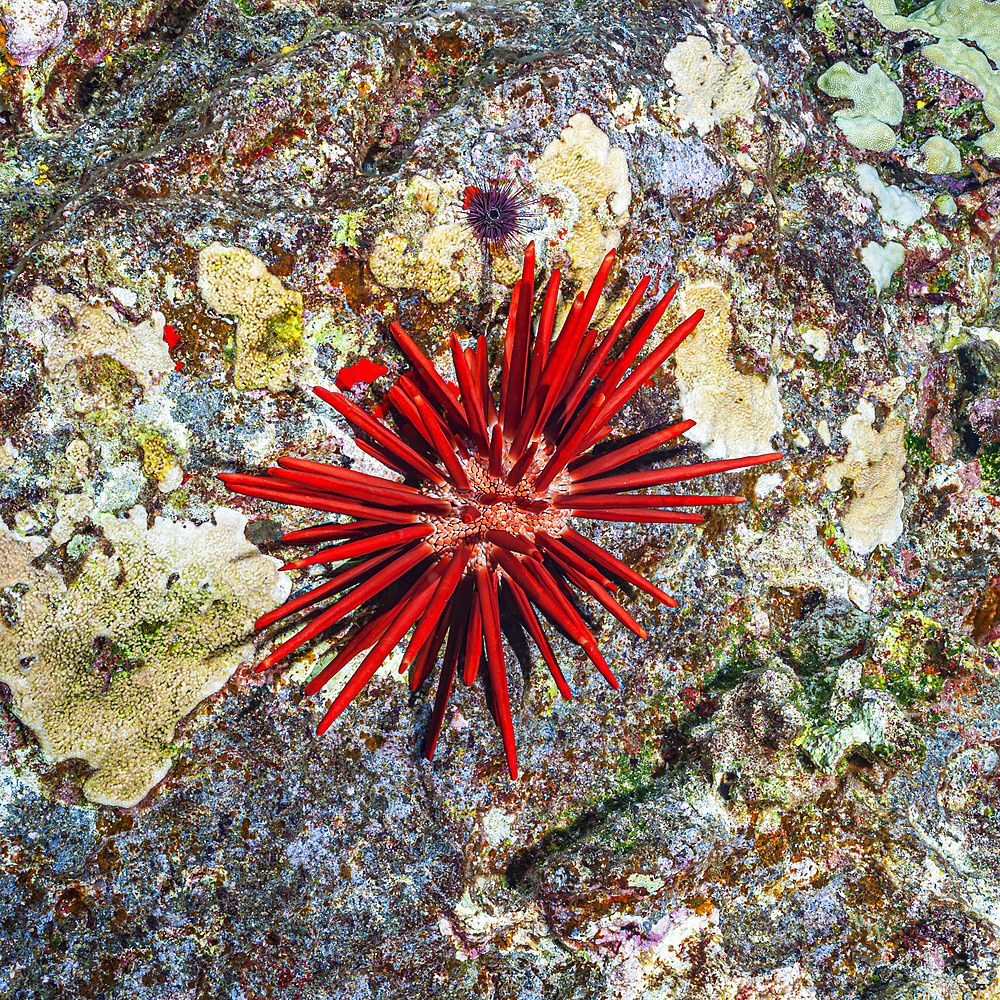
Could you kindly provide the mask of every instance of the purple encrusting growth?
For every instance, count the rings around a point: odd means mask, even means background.
[[[523,248],[522,234],[526,231],[525,216],[526,203],[519,185],[509,178],[479,179],[476,184],[466,188],[463,205],[466,221],[480,245],[491,253],[501,252],[506,253]]]

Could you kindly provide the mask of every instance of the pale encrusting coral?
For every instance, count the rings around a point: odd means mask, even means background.
[[[782,408],[775,374],[766,379],[738,372],[727,358],[733,334],[730,324],[731,298],[721,286],[713,281],[688,284],[682,293],[684,308],[690,310],[704,309],[704,317],[694,334],[674,353],[682,416],[696,423],[685,436],[701,445],[709,459],[737,458],[758,453],[770,447],[771,439],[783,430]]]
[[[923,155],[921,168],[929,174],[952,174],[961,173],[963,166],[961,152],[953,142],[938,133],[930,137],[920,146],[920,151]]]
[[[376,237],[369,264],[375,280],[391,289],[418,288],[435,304],[446,303],[461,291],[478,296],[484,254],[489,254],[494,277],[501,285],[512,283],[520,273],[519,241],[538,240],[540,259],[581,281],[592,278],[606,253],[620,245],[622,229],[628,224],[632,190],[625,153],[584,113],[573,114],[559,134],[524,165],[533,186],[533,199],[519,193],[525,208],[518,221],[518,240],[487,250],[469,219],[465,201],[471,193],[454,174],[443,183],[419,175],[396,189],[400,207],[395,225]]]
[[[198,261],[198,288],[206,303],[219,314],[235,316],[236,322],[235,347],[233,366],[233,383],[239,389],[266,387],[276,390],[289,383],[292,366],[303,354],[302,296],[299,292],[286,290],[280,280],[269,273],[263,261],[245,249],[224,246],[216,241],[200,251]]]
[[[898,14],[895,0],[864,0],[865,4],[885,27],[895,32],[915,31],[936,37],[938,42],[924,45],[920,50],[921,54],[936,66],[968,81],[981,91],[983,112],[994,128],[978,138],[975,143],[989,156],[1000,156],[1000,70],[996,67],[1000,54],[1000,12],[987,0],[934,0],[908,16]]]
[[[47,547],[40,538],[24,538],[6,530],[0,541],[0,585],[16,596],[0,630],[0,680],[10,688],[12,710],[35,734],[48,761],[82,758],[95,770],[82,788],[89,801],[119,806],[134,806],[165,776],[177,751],[173,735],[177,723],[203,700],[220,689],[239,665],[253,655],[252,622],[287,595],[288,583],[277,574],[278,561],[262,555],[242,537],[246,519],[233,511],[218,509],[214,523],[195,525],[158,518],[148,527],[146,510],[136,506],[121,519],[104,514],[97,520],[104,542],[89,549],[72,581],[34,569],[29,562]]]
[[[751,121],[760,90],[758,68],[742,45],[730,46],[718,53],[709,40],[701,36],[692,35],[670,48],[663,59],[663,67],[670,75],[678,95],[672,108],[683,128],[693,124],[701,136],[735,118]]]
[[[425,291],[431,303],[445,303],[465,286],[472,283],[473,277],[482,266],[481,253],[469,228],[456,221],[433,226],[424,234],[418,249],[412,248],[406,238],[394,233],[383,233],[376,242],[370,262],[372,273],[379,282],[389,288],[413,287]]]
[[[888,241],[884,246],[876,241],[872,241],[860,250],[860,257],[870,274],[877,293],[881,294],[884,288],[890,284],[894,274],[902,268],[905,260],[905,254],[903,246],[899,243],[894,241]]]
[[[567,272],[578,279],[589,278],[594,274],[605,254],[620,245],[622,229],[628,224],[632,192],[627,159],[622,149],[612,145],[608,136],[585,113],[577,113],[570,118],[565,128],[542,151],[532,168],[543,192],[548,191],[560,199],[564,213],[560,233],[550,247],[564,252],[569,258]]]
[[[836,112],[835,119],[848,142],[862,150],[889,151],[895,147],[897,140],[896,134],[890,126],[900,124],[903,112],[903,97],[898,87],[878,65],[870,66],[865,74],[859,74],[844,62],[838,62],[819,77],[816,87],[831,96],[850,99],[853,103],[853,110]]]
[[[30,334],[32,341],[42,350],[46,368],[51,375],[58,377],[70,362],[107,355],[118,361],[133,373],[138,381],[146,388],[159,381],[175,367],[163,338],[165,321],[162,313],[155,311],[151,318],[135,325],[124,322],[109,305],[97,306],[83,302],[71,295],[57,293],[49,286],[39,285],[32,291],[31,310],[46,323],[34,326]]]
[[[852,498],[842,519],[847,543],[858,553],[866,555],[880,545],[892,545],[903,532],[902,512],[904,500],[901,488],[906,455],[903,439],[904,424],[897,418],[891,416],[885,419],[879,431],[874,428],[875,408],[865,400],[859,406],[860,412],[852,415],[845,421],[842,431],[850,446],[843,460],[833,464],[824,476],[824,482],[829,489],[839,491],[845,479],[853,481]]]

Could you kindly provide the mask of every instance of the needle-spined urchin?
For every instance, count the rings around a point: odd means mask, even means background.
[[[463,210],[466,222],[478,243],[491,253],[509,254],[523,247],[522,237],[527,225],[527,203],[519,184],[510,178],[482,178],[473,185],[466,188],[463,200]]]
[[[574,587],[595,599],[642,639],[648,635],[615,598],[620,580],[675,608],[673,598],[571,527],[572,518],[698,524],[703,516],[667,508],[741,502],[743,497],[629,493],[777,460],[778,453],[646,471],[622,471],[623,467],[687,431],[694,423],[687,420],[594,456],[586,453],[612,432],[608,422],[696,326],[703,311],[688,317],[636,366],[631,367],[672,300],[676,284],[659,301],[612,361],[611,352],[650,284],[645,276],[605,335],[588,328],[614,261],[610,251],[585,297],[581,291],[553,341],[560,272],[551,273],[533,338],[534,244],[527,245],[521,279],[513,288],[498,386],[492,387],[485,338],[463,350],[454,334],[450,345],[459,387],[456,392],[397,323],[391,332],[414,367],[387,392],[398,433],[339,393],[314,389],[358,431],[357,446],[403,476],[402,482],[300,458],[284,457],[266,476],[220,475],[233,492],[352,517],[353,523],[329,523],[285,534],[282,541],[299,544],[341,542],[284,568],[342,563],[331,578],[256,621],[259,629],[302,611],[313,617],[263,659],[257,670],[268,669],[359,608],[365,620],[305,690],[312,695],[361,652],[369,649],[317,728],[322,734],[358,694],[393,648],[413,629],[401,665],[414,691],[428,678],[444,649],[425,753],[432,758],[456,670],[469,685],[482,674],[487,705],[500,730],[511,776],[517,777],[516,755],[501,636],[501,604],[520,619],[544,658],[563,698],[571,695],[542,626],[545,619],[578,644],[614,689],[619,687],[574,601]]]

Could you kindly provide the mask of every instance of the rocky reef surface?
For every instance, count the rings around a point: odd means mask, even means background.
[[[998,1000],[1000,912],[1000,160],[1000,7],[984,0],[779,2],[774,0],[375,3],[362,0],[0,0],[0,998],[134,1000],[407,998],[769,1000]],[[517,182],[543,277],[560,267],[568,304],[616,247],[606,313],[647,273],[657,289],[679,280],[677,315],[706,310],[697,331],[619,417],[616,436],[689,418],[697,422],[669,462],[784,451],[782,463],[714,477],[710,492],[745,494],[747,504],[714,508],[703,526],[588,522],[585,531],[678,598],[676,612],[631,594],[627,606],[651,634],[640,642],[596,605],[588,611],[623,690],[611,693],[569,642],[554,642],[575,694],[565,703],[531,656],[509,678],[522,774],[511,783],[480,687],[457,690],[432,764],[419,755],[431,700],[399,683],[391,660],[328,734],[315,736],[325,699],[301,694],[324,650],[308,649],[286,670],[253,673],[272,636],[251,626],[308,577],[281,571],[280,532],[314,522],[309,512],[226,493],[216,472],[259,472],[284,453],[367,467],[345,424],[309,388],[336,385],[368,409],[407,367],[387,328],[398,319],[446,372],[450,334],[500,341],[520,254],[483,251],[462,212],[468,189],[498,176]]]

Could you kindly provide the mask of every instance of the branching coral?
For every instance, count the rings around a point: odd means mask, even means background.
[[[0,623],[0,679],[11,688],[13,712],[34,731],[48,760],[83,758],[97,771],[82,786],[90,801],[121,806],[135,805],[168,772],[174,752],[175,724],[205,698],[222,687],[240,663],[252,656],[251,629],[253,620],[287,596],[288,582],[279,579],[276,562],[244,539],[245,518],[230,510],[218,509],[214,523],[196,525],[159,518],[148,529],[146,510],[137,506],[122,520],[105,514],[98,519],[105,542],[92,548],[71,584],[28,565],[44,544],[0,531],[0,586],[13,596]]]
[[[300,292],[286,290],[280,280],[269,273],[263,261],[247,250],[237,247],[227,247],[215,241],[199,253],[198,287],[206,303],[219,314],[235,316],[237,323],[233,381],[237,389],[264,387],[279,390],[288,383],[293,363],[303,355],[303,301]]]

